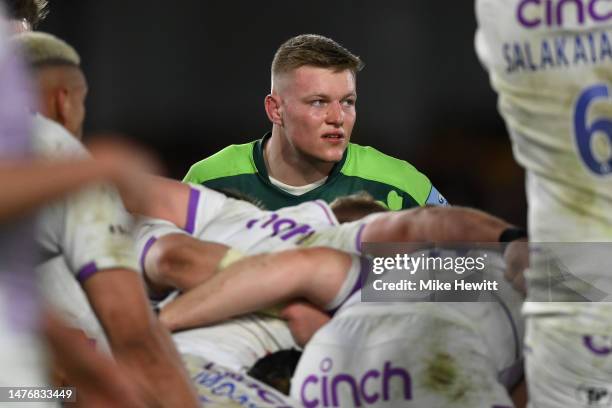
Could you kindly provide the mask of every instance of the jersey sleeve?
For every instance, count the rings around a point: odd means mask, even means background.
[[[137,265],[133,241],[131,233],[132,221],[131,217],[124,208],[118,193],[111,186],[99,185],[70,196],[46,213],[41,221],[43,225],[40,238],[47,250],[54,249],[63,255],[68,266],[78,280],[82,283],[91,276],[101,270],[119,268],[137,270]]]
[[[186,232],[196,237],[200,237],[208,225],[221,215],[223,208],[226,203],[227,199],[225,195],[203,186],[190,184],[190,194],[188,203],[187,216],[185,227]]]
[[[425,202],[425,205],[438,206],[448,206],[449,204],[445,197],[432,185],[431,191],[430,192]]]
[[[136,245],[136,250],[138,255],[140,270],[144,271],[144,267],[147,255],[150,249],[157,240],[164,236],[177,233],[190,235],[199,238],[203,235],[209,223],[219,216],[227,199],[224,195],[217,192],[206,187],[193,184],[189,184],[190,190],[189,198],[186,204],[187,209],[184,229],[168,221],[154,218],[142,218],[138,223],[135,229]]]

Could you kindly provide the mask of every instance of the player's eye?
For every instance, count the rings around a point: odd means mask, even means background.
[[[356,100],[352,98],[350,98],[342,101],[343,105],[346,106],[350,107],[355,106]]]
[[[325,100],[321,99],[315,99],[317,100],[313,100],[310,102],[311,106],[317,107],[321,107],[325,105]]]

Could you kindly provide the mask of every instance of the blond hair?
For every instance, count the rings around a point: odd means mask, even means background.
[[[34,68],[53,65],[68,65],[78,67],[80,64],[80,57],[74,48],[62,40],[52,34],[41,32],[25,32],[13,36],[12,39],[15,45],[21,52],[26,62]]]

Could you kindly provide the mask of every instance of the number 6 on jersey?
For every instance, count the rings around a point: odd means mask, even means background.
[[[607,175],[612,173],[612,120],[609,118],[599,118],[595,120],[589,125],[587,119],[589,107],[599,99],[609,99],[609,90],[607,85],[603,84],[597,84],[584,89],[577,100],[575,108],[574,119],[574,128],[575,136],[580,156],[587,167],[594,173],[598,175]],[[598,132],[604,134],[607,138],[608,145],[607,152],[607,157],[603,159],[596,157],[593,150],[593,138]],[[612,100],[607,102],[612,104]]]

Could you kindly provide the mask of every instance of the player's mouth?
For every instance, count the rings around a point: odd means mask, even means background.
[[[322,135],[322,138],[327,140],[334,141],[340,141],[344,140],[344,133],[342,132],[329,132],[331,133],[326,133]]]

